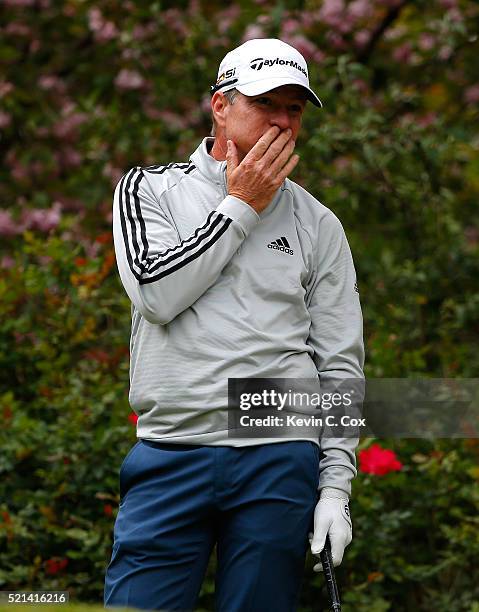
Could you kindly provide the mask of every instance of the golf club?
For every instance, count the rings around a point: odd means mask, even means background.
[[[336,581],[332,557],[329,535],[327,534],[324,547],[320,554],[320,560],[321,560],[323,569],[332,610],[335,612],[341,612],[341,606],[338,589]]]

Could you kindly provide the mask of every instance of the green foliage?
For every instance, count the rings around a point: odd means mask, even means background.
[[[78,270],[75,261],[82,264],[79,247],[53,236],[45,240],[26,232],[23,251],[17,266],[6,271],[2,292],[2,388],[7,389],[0,398],[4,426],[1,433],[0,484],[0,583],[11,589],[68,589],[72,596],[99,597],[111,534],[111,522],[118,503],[118,470],[122,458],[134,441],[133,427],[125,418],[129,411],[125,381],[128,377],[127,329],[129,308],[127,299],[122,295],[116,275],[112,274],[113,254],[110,243]],[[69,572],[49,575],[46,559],[69,559]],[[48,263],[38,264],[38,253],[49,258]]]
[[[461,445],[448,441],[434,444],[416,440],[402,440],[389,443],[404,462],[403,470],[380,477],[361,473],[353,483],[353,496],[350,504],[353,521],[353,540],[345,555],[346,560],[336,571],[345,612],[413,610],[471,610],[479,601],[479,591],[475,561],[479,553],[478,520],[479,499],[478,476],[479,443],[474,439]],[[322,575],[309,582],[307,571],[305,580],[309,585],[303,589],[303,611],[314,609],[314,602],[321,601],[326,609],[327,601]],[[368,445],[365,440],[359,448]],[[314,563],[310,559],[307,569]]]
[[[81,612],[85,611],[94,612],[104,612],[105,608],[101,605],[89,605],[85,603],[79,604],[71,604],[65,605],[53,604],[55,605],[42,604],[41,607],[42,612]],[[15,604],[14,608],[15,612],[29,612],[33,609],[33,605],[25,605]],[[12,604],[0,605],[0,612],[11,612],[12,608]],[[117,612],[134,612],[135,609],[131,608],[116,608]]]
[[[298,150],[302,158],[293,177],[336,213],[345,228],[354,255],[365,323],[367,377],[476,377],[479,367],[477,340],[479,313],[478,213],[479,179],[477,48],[479,6],[466,0],[346,3],[336,16],[330,0],[291,0],[269,4],[247,0],[229,6],[213,1],[166,3],[55,0],[8,0],[0,18],[0,54],[4,67],[0,81],[0,136],[2,144],[0,175],[0,411],[3,418],[0,445],[0,590],[69,590],[71,600],[96,603],[102,599],[104,572],[111,554],[113,524],[118,507],[118,467],[136,439],[128,402],[130,304],[117,275],[111,238],[111,197],[116,180],[131,166],[185,160],[210,128],[208,89],[223,55],[246,36],[278,36],[298,47],[309,60],[311,82],[325,104],[322,110],[307,108]],[[346,611],[479,611],[478,570],[479,448],[475,440],[437,441],[389,441],[405,467],[382,477],[360,473],[354,484],[351,506],[355,536],[337,573]],[[307,561],[300,610],[310,611],[327,602],[322,576],[312,573],[313,558]],[[212,610],[214,563],[212,558],[200,600],[201,609]]]

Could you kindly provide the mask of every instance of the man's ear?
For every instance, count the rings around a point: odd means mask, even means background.
[[[211,107],[214,118],[218,127],[225,127],[226,115],[226,109],[229,103],[226,97],[221,92],[217,91],[212,97],[211,102]]]

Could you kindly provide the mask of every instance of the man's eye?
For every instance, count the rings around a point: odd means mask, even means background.
[[[263,97],[256,100],[256,101],[261,104],[267,105],[271,103],[270,99],[268,98]]]

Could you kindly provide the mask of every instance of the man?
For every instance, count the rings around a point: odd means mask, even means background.
[[[363,363],[362,318],[352,257],[342,226],[333,213],[287,177],[299,161],[293,151],[307,100],[320,107],[322,103],[310,88],[305,59],[294,48],[277,39],[251,40],[224,56],[211,101],[215,138],[205,138],[187,163],[132,168],[120,181],[115,191],[113,229],[120,278],[132,302],[130,404],[138,416],[137,441],[120,468],[120,506],[115,525],[113,551],[105,582],[105,607],[127,605],[144,609],[193,610],[212,550],[217,547],[216,608],[225,611],[292,611],[297,606],[310,530],[312,552],[318,554],[330,534],[334,564],[338,565],[352,536],[348,502],[355,465],[356,438],[238,438],[227,428],[228,378],[361,378]]]

